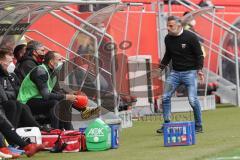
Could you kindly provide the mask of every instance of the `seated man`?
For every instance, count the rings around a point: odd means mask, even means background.
[[[29,41],[26,47],[26,52],[22,58],[17,62],[16,66],[17,66],[14,72],[15,72],[18,77],[21,83],[25,77],[32,69],[41,64],[42,64],[44,58],[45,52],[43,44],[37,41]]]
[[[24,44],[19,44],[21,45],[17,45],[14,49],[13,53],[15,60],[15,62],[19,62],[24,56],[26,52],[26,45]]]
[[[57,85],[58,79],[57,81],[56,71],[62,67],[62,59],[61,55],[53,51],[49,51],[45,56],[44,63],[41,65],[35,68],[26,76],[21,85],[18,96],[18,100],[23,103],[29,105],[34,115],[35,114],[48,114],[50,111],[51,117],[51,126],[54,128],[59,128],[72,129],[70,121],[61,120],[58,116],[57,118],[56,113],[59,107],[60,102],[66,100],[71,102],[75,101],[77,96],[73,94],[69,94],[57,92],[52,89]],[[60,112],[68,117],[71,112],[69,112],[71,105],[67,105],[64,112]]]
[[[10,56],[11,52],[10,50],[4,49],[0,49],[0,108],[2,108],[7,118],[10,122],[15,128],[22,126],[27,127],[31,127],[35,126],[36,127],[40,127],[39,125],[34,119],[31,113],[30,109],[27,105],[21,104],[18,100],[17,102],[17,97],[19,86],[20,85],[18,80],[14,73],[12,73],[14,70],[13,58]]]

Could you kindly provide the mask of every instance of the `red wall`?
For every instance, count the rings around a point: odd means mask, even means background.
[[[47,14],[40,19],[29,28],[31,30],[37,30],[41,32],[46,35],[52,39],[53,39],[62,45],[67,48],[72,39],[72,37],[76,31],[76,29],[70,26],[58,19],[49,14]],[[39,34],[31,32],[28,32],[27,35],[28,35],[32,38],[37,40],[41,42],[48,47],[53,50],[57,51],[63,55],[64,57],[66,54],[66,50],[51,42],[42,36],[39,35]],[[68,20],[74,24],[78,25],[78,27],[80,23],[79,23],[74,19],[60,12],[55,12],[63,16]],[[85,18],[89,16],[89,14],[84,14],[80,16]]]

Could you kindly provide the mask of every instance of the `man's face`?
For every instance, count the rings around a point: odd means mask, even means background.
[[[4,71],[7,71],[7,69],[11,62],[12,64],[13,60],[13,57],[9,55],[6,55],[4,59],[0,60],[0,64],[2,65]]]
[[[40,57],[45,55],[45,48],[42,46],[38,47],[35,51],[37,54],[37,55],[41,56]]]
[[[20,50],[19,49],[18,56],[19,57],[16,57],[18,61],[23,57],[26,52],[26,46],[24,47]]]
[[[167,22],[167,26],[168,32],[170,35],[177,36],[180,32],[182,28],[181,24],[177,23],[175,20],[171,20]]]
[[[57,68],[59,63],[62,62],[62,58],[60,54],[58,53],[54,53],[55,56],[54,57],[50,62],[50,66],[51,64],[50,68],[55,69]]]

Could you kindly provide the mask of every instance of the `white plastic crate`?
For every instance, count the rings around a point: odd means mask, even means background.
[[[119,117],[121,120],[121,128],[127,128],[132,127],[133,123],[132,122],[132,111],[130,110],[126,110],[128,111],[122,111],[118,113]]]
[[[42,144],[42,138],[40,130],[38,127],[25,127],[21,128],[17,128],[16,131],[16,132],[20,137],[29,138],[32,144],[33,143]]]

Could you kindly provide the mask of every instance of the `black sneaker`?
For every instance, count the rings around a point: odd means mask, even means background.
[[[195,126],[195,132],[198,133],[203,133],[203,129],[202,126]]]
[[[163,125],[162,127],[156,130],[156,132],[160,134],[164,132]]]
[[[44,131],[49,133],[52,129],[53,131],[53,129],[46,126],[41,126],[40,128],[39,126],[40,131]]]

